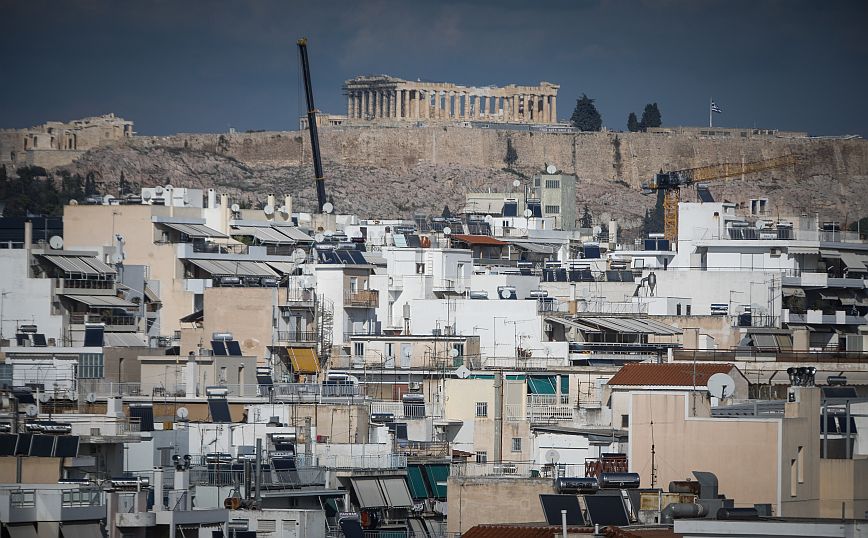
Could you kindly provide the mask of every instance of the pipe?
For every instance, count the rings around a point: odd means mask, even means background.
[[[700,504],[688,503],[670,503],[660,512],[660,524],[669,525],[673,525],[674,519],[689,518],[697,518],[706,516],[706,510],[704,506]]]
[[[255,498],[257,507],[261,506],[261,493],[260,489],[262,481],[262,439],[257,437],[256,443],[255,456],[256,454],[255,463]]]
[[[567,510],[563,509],[565,510],[561,510],[562,534],[562,538],[567,538]]]
[[[154,467],[154,501],[153,510],[156,512],[165,510],[163,488],[163,469],[160,467]]]
[[[31,279],[32,275],[31,253],[32,249],[33,228],[32,221],[28,220],[24,223],[24,247],[26,251],[25,261],[26,265],[26,276]]]
[[[290,221],[292,212],[292,196],[287,193],[284,197],[284,204],[287,212],[285,218],[286,221]]]

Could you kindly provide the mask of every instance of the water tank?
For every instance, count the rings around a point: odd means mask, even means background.
[[[601,489],[622,489],[639,488],[640,484],[640,478],[638,473],[602,473],[599,477],[599,485]]]
[[[556,490],[561,494],[595,493],[599,488],[597,481],[594,477],[565,477],[556,479]]]
[[[758,519],[759,516],[756,508],[744,508],[724,507],[719,509],[716,516],[718,520],[753,520]]]

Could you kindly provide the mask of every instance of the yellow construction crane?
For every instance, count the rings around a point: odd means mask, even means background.
[[[681,199],[681,187],[703,182],[732,178],[746,174],[759,172],[796,164],[798,160],[795,155],[791,154],[752,162],[738,163],[725,163],[695,168],[665,172],[661,172],[655,175],[652,181],[642,184],[643,193],[662,192],[663,196],[664,226],[664,237],[674,244],[677,240],[678,230],[678,205]]]

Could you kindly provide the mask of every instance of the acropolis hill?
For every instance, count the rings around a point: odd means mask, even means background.
[[[321,115],[318,119],[328,194],[339,211],[375,217],[408,217],[416,213],[439,214],[446,204],[454,211],[462,208],[466,191],[509,190],[516,177],[532,175],[548,164],[578,176],[577,205],[589,207],[597,219],[617,218],[624,229],[638,227],[646,208],[654,206],[655,198],[642,195],[638,186],[658,170],[686,168],[724,162],[747,162],[790,153],[802,156],[802,165],[710,184],[715,198],[740,203],[761,196],[769,198],[772,210],[784,214],[819,212],[821,219],[845,222],[864,217],[868,206],[868,142],[859,138],[841,137],[810,138],[803,133],[785,133],[747,129],[664,128],[645,133],[580,133],[561,126],[521,123],[522,116],[503,122],[458,118],[375,118],[354,118]],[[304,131],[208,134],[179,134],[165,137],[121,136],[73,156],[77,160],[62,167],[83,175],[92,172],[110,194],[122,172],[127,180],[144,186],[169,183],[176,186],[215,187],[258,203],[268,192],[289,193],[295,197],[297,211],[313,210],[315,199],[309,139]],[[508,143],[516,150],[517,160],[510,168],[504,162]],[[27,163],[20,152],[14,166],[9,163],[9,151],[2,154],[9,169]],[[523,105],[512,110],[523,113]],[[471,116],[476,109],[471,100]]]

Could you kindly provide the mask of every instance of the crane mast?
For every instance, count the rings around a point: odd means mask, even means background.
[[[307,49],[307,38],[301,38],[297,42],[301,59],[306,98],[308,124],[314,168],[317,199],[317,213],[324,213],[324,206],[327,202],[320,150],[316,118],[316,111],[313,94]]]

